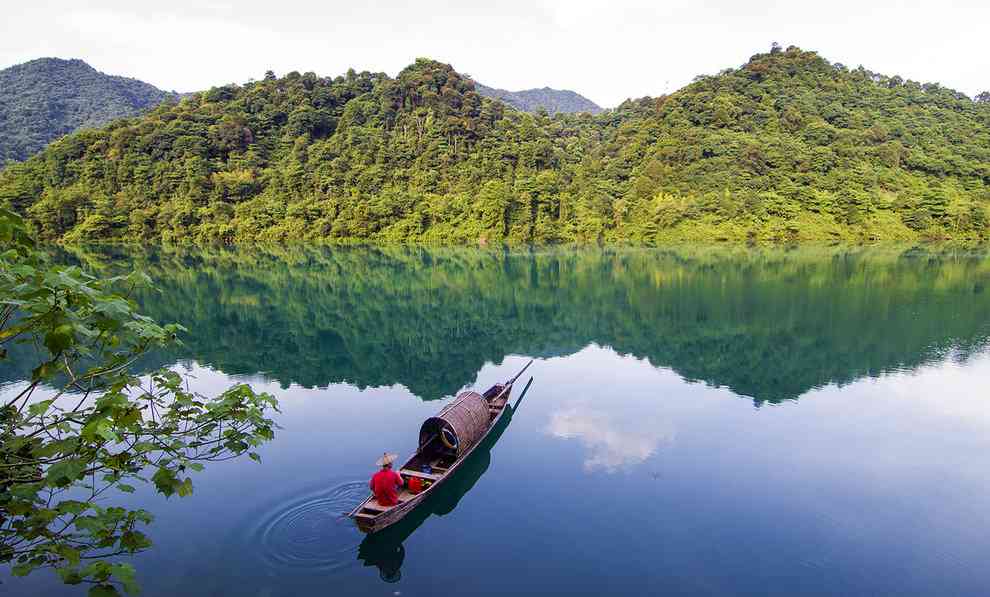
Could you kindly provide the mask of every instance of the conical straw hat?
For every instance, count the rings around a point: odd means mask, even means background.
[[[393,453],[384,453],[383,456],[376,461],[376,465],[381,467],[394,462],[398,457],[398,455]]]

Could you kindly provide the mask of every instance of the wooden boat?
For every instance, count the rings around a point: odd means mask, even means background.
[[[444,516],[453,512],[461,500],[485,474],[491,463],[491,451],[509,425],[533,381],[532,376],[515,399],[515,404],[506,404],[504,413],[469,457],[465,458],[457,473],[434,491],[400,521],[379,532],[366,535],[359,546],[357,558],[364,566],[378,567],[380,578],[386,582],[396,582],[401,579],[401,569],[405,556],[404,542],[431,516]]]
[[[407,484],[399,492],[397,505],[381,506],[372,494],[348,514],[364,533],[376,533],[403,519],[452,476],[499,423],[506,411],[513,384],[532,363],[531,360],[519,373],[504,383],[494,385],[482,394],[471,391],[462,392],[435,416],[426,420],[421,427],[417,451],[404,465],[396,470]],[[408,488],[409,479],[421,479],[424,488],[416,494]]]

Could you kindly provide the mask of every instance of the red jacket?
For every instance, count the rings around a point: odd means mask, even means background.
[[[398,493],[397,489],[403,485],[402,477],[397,473],[390,469],[382,469],[373,476],[369,485],[377,500],[381,506],[391,506],[397,504],[398,498]]]

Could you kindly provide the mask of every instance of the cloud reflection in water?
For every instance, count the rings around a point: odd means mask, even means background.
[[[672,444],[675,436],[673,427],[667,422],[643,417],[641,412],[608,413],[586,406],[579,406],[553,413],[546,430],[552,436],[563,439],[579,439],[586,449],[584,468],[587,472],[603,471],[610,473],[640,465],[654,455],[661,446]]]

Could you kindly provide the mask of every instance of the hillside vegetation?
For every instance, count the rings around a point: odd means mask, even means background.
[[[478,94],[472,82],[444,64],[422,58],[395,77],[351,71],[334,79],[295,73],[235,86],[218,87],[157,108],[145,116],[115,121],[103,129],[81,131],[55,142],[40,155],[0,171],[0,201],[28,214],[42,237],[67,240],[270,241],[305,239],[339,242],[657,242],[692,239],[747,239],[751,240],[985,238],[990,202],[990,104],[985,93],[975,101],[955,91],[832,64],[810,51],[775,48],[737,68],[701,78],[669,96],[629,101],[605,113],[550,116],[516,111]]]
[[[81,60],[65,60],[54,58],[43,58],[0,70],[0,166],[8,160],[21,161],[36,153],[53,140],[81,128],[101,126],[117,118],[134,115],[175,95],[162,91],[147,83],[123,77],[106,75],[99,72]]]

